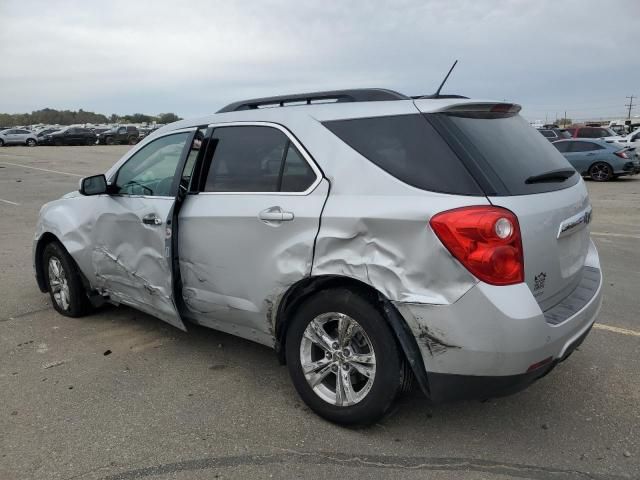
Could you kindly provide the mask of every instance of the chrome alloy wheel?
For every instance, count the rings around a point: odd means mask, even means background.
[[[304,375],[308,383],[317,395],[325,401],[336,406],[348,406],[356,404],[365,398],[373,384],[376,372],[376,358],[372,343],[361,325],[348,315],[336,312],[328,312],[314,318],[305,329],[300,346],[300,360]]]
[[[70,305],[70,291],[65,271],[60,261],[57,257],[50,257],[48,264],[48,271],[49,285],[55,301],[62,310],[68,310]]]

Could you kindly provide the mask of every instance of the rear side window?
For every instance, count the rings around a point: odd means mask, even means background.
[[[547,138],[554,138],[558,136],[553,132],[554,131],[549,130],[541,130],[542,135],[546,137]]]
[[[562,153],[570,151],[569,150],[569,148],[570,142],[554,142],[553,145],[558,151]]]
[[[574,141],[576,142],[571,142],[571,152],[582,152],[598,150],[603,149],[603,147],[592,142],[578,141]]]
[[[303,192],[313,184],[316,178],[315,172],[285,134],[276,128],[261,126],[216,127],[209,142],[213,150],[213,158],[206,177],[204,192]]]
[[[429,122],[421,114],[391,116],[331,121],[322,124],[351,147],[373,163],[404,183],[424,190],[465,195],[482,195],[484,194],[460,160]],[[541,137],[541,141],[547,142]]]
[[[573,168],[551,143],[538,133],[520,115],[512,115],[495,118],[474,118],[467,116],[437,113],[425,115],[442,133],[458,154],[474,173],[488,195],[496,195],[503,196],[532,194],[564,189],[576,184],[579,180],[579,175],[574,175],[562,182],[542,182],[526,183],[528,179],[556,170],[564,170]]]

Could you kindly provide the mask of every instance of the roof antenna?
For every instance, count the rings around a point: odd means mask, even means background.
[[[434,98],[438,98],[441,90],[458,62],[458,60],[455,60],[455,61],[448,72],[444,79],[437,90],[435,94],[430,97]]]

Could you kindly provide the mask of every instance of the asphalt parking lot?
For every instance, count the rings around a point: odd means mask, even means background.
[[[40,205],[76,188],[80,177],[103,172],[130,147],[126,146],[0,148],[0,386],[0,478],[108,479],[265,478],[399,478],[472,479],[495,478],[556,479],[605,479],[640,478],[640,194],[640,176],[602,184],[587,182],[595,212],[591,229],[601,257],[605,278],[605,298],[597,326],[574,356],[524,392],[496,400],[432,406],[417,391],[400,399],[391,415],[373,427],[358,430],[342,428],[322,420],[304,406],[271,349],[215,331],[193,326],[187,334],[129,308],[105,308],[87,318],[71,319],[58,315],[35,284],[31,263],[32,236]]]

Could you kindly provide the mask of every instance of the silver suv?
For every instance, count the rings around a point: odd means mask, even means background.
[[[186,320],[274,347],[304,401],[322,417],[344,424],[367,424],[386,413],[399,392],[416,383],[433,402],[499,396],[525,388],[571,354],[590,331],[601,305],[602,277],[597,251],[589,235],[591,208],[584,182],[557,150],[518,115],[519,105],[453,96],[409,97],[389,90],[363,89],[265,98],[234,103],[207,117],[173,123],[147,137],[104,174],[82,179],[80,189],[42,207],[34,241],[34,262],[39,288],[50,293],[54,308],[63,315],[79,317],[104,302],[129,305],[185,330]]]

